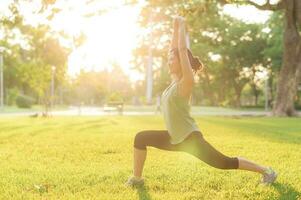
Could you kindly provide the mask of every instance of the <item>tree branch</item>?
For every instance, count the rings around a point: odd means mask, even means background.
[[[283,9],[285,5],[284,0],[280,0],[277,4],[272,4],[271,5],[270,0],[267,0],[265,4],[261,5],[258,4],[250,0],[246,0],[246,4],[247,3],[254,6],[258,9],[263,10],[269,10],[274,11],[278,10]]]

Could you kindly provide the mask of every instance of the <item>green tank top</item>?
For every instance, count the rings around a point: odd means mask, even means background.
[[[179,81],[175,81],[169,85],[163,92],[161,96],[162,111],[166,127],[168,132],[170,136],[170,144],[177,144],[183,141],[191,132],[196,131],[200,131],[194,119],[190,115],[190,107],[189,100],[185,97],[178,95],[178,87]]]

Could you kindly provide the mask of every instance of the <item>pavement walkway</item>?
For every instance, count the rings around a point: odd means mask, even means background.
[[[191,116],[270,116],[271,112],[269,110],[268,112],[259,110],[240,110],[220,108],[216,108],[198,107],[194,107],[191,111]],[[116,111],[104,111],[102,107],[83,107],[79,109],[78,107],[70,107],[65,110],[59,110],[51,112],[53,116],[100,116],[121,115]],[[163,115],[159,112],[151,111],[151,109],[147,110],[138,111],[138,107],[136,111],[127,110],[123,111],[123,115],[127,116],[134,115]],[[41,112],[35,111],[22,111],[24,112],[0,113],[0,117],[17,116],[29,116],[38,113],[41,115]],[[298,113],[301,115],[301,112]]]

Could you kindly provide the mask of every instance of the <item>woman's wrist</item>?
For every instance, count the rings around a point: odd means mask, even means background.
[[[183,17],[179,17],[178,22],[178,30],[181,31],[181,30],[185,31],[185,25],[186,27],[185,20]]]
[[[177,18],[175,18],[173,22],[173,28],[175,32],[177,32],[179,28],[179,22]]]
[[[186,50],[187,48],[186,40],[186,36],[185,29],[180,28],[179,33],[178,48],[180,50]]]
[[[183,24],[181,24],[178,29],[178,34],[180,35],[181,34],[185,34],[186,30],[185,32],[185,25]]]

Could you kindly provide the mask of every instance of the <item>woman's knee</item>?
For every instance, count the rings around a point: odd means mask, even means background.
[[[145,135],[146,131],[141,131],[137,133],[134,140],[134,147],[141,150],[146,150]]]

